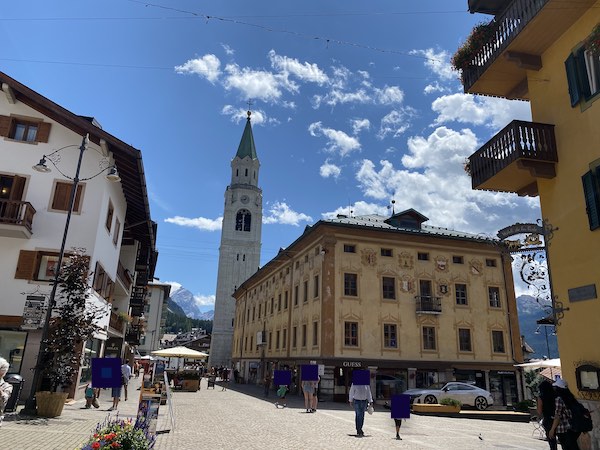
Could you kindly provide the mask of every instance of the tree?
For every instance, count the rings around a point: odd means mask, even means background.
[[[44,352],[41,369],[43,376],[51,384],[51,391],[55,392],[72,384],[79,367],[80,351],[86,340],[90,339],[99,328],[96,323],[98,318],[106,314],[106,309],[94,305],[88,300],[90,288],[88,280],[89,257],[83,254],[84,249],[74,249],[74,251],[60,270],[58,281],[57,298],[55,304],[49,306],[52,310],[52,318],[50,323],[49,336],[44,342]]]

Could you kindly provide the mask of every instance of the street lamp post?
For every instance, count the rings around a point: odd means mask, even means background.
[[[46,347],[45,341],[48,339],[52,311],[56,303],[56,296],[61,267],[64,256],[67,238],[76,196],[83,156],[89,142],[89,134],[82,138],[75,175],[72,179],[72,187],[63,235],[62,241],[57,262],[55,268],[53,281],[43,325],[39,349],[34,370],[34,376],[32,382],[30,394],[22,412],[26,414],[35,414],[36,408],[36,401],[35,394],[41,383],[42,376],[42,372],[41,368]],[[35,171],[46,173],[51,171],[46,165],[46,156],[45,154],[38,164],[33,167]],[[107,168],[111,171],[107,177],[111,176],[110,180],[115,181],[121,181],[114,166]],[[55,153],[63,149],[59,149]]]

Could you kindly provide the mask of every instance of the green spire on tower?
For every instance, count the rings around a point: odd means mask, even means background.
[[[236,156],[242,159],[246,157],[250,157],[252,159],[257,159],[257,156],[254,141],[251,125],[251,118],[250,120],[251,112],[249,111],[246,113],[248,114],[247,121],[240,143],[237,152]]]

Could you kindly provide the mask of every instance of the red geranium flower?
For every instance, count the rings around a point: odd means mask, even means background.
[[[92,448],[94,449],[98,449],[100,448],[100,444],[99,442],[95,442],[92,444]]]

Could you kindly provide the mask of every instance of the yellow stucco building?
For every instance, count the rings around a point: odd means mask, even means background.
[[[373,391],[380,400],[413,387],[424,387],[436,381],[470,381],[492,392],[495,405],[510,405],[522,398],[520,375],[513,365],[523,361],[510,260],[505,247],[490,239],[426,225],[427,218],[412,209],[388,218],[375,215],[322,220],[307,228],[300,237],[241,285],[235,292],[236,309],[232,358],[246,381],[260,383],[265,372],[287,368],[297,370],[301,364],[318,364],[321,375],[321,397],[346,402],[353,368],[370,369]]]
[[[600,103],[595,100],[600,99],[600,1],[580,0],[569,2],[554,0],[531,1],[469,0],[470,12],[483,12],[494,16],[485,42],[477,44],[462,73],[465,92],[530,101],[533,122],[512,122],[469,158],[474,189],[513,192],[523,195],[539,196],[543,217],[546,223],[548,248],[554,297],[554,311],[563,376],[574,393],[594,412],[594,423],[600,423],[600,302],[597,291],[600,279]],[[598,447],[599,432],[597,427],[594,444]]]

